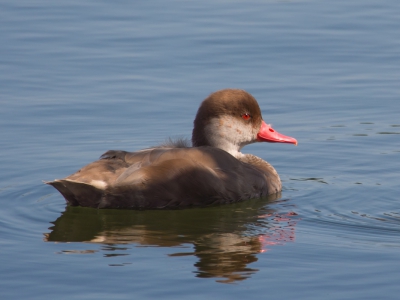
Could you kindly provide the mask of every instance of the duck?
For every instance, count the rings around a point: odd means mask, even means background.
[[[171,209],[226,204],[264,197],[281,192],[282,188],[280,177],[272,165],[255,155],[242,153],[240,149],[249,144],[261,142],[298,144],[296,139],[279,133],[263,120],[260,108],[257,101],[250,93],[240,89],[223,89],[210,94],[201,104],[195,117],[191,145],[185,140],[169,141],[161,145],[133,152],[118,150],[110,150],[101,155],[99,159],[87,165],[68,177],[47,182],[61,193],[68,205],[105,209]]]

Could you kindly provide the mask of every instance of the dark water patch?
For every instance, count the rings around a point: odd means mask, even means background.
[[[313,181],[325,184],[328,184],[328,182],[327,182],[322,178],[290,178],[290,180],[297,181]]]
[[[383,134],[387,135],[392,134],[400,134],[400,132],[391,132],[385,131],[383,132],[377,132],[377,134]]]
[[[85,250],[63,250],[59,252],[55,252],[58,254],[93,254],[99,251],[97,250],[92,250],[89,249]]]
[[[104,257],[108,258],[113,257],[126,256],[131,254],[123,253],[114,253],[110,254],[110,253],[107,254],[108,253],[104,254]],[[109,265],[111,266],[110,263]]]
[[[387,220],[392,220],[398,222],[400,222],[400,212],[390,212],[388,213],[384,213],[383,215],[389,219]]]

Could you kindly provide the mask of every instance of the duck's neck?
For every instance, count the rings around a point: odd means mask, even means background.
[[[223,150],[229,153],[233,156],[239,159],[245,156],[240,150],[246,145],[255,142],[256,132],[252,132],[253,129],[243,128],[243,125],[231,117],[227,116],[227,117],[214,118],[210,120],[205,124],[201,126],[195,126],[192,137],[192,142],[194,147],[203,146],[212,146]]]

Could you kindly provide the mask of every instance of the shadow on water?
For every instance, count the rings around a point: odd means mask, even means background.
[[[45,241],[52,242],[75,242],[98,243],[103,244],[102,251],[125,251],[125,253],[116,255],[129,255],[127,244],[132,244],[138,247],[166,247],[177,248],[179,252],[169,254],[170,257],[189,256],[196,256],[199,260],[195,263],[196,277],[205,278],[220,278],[219,282],[229,283],[248,278],[259,270],[247,266],[258,260],[257,254],[267,251],[274,245],[282,245],[295,240],[295,227],[298,220],[296,213],[291,211],[279,212],[269,207],[272,202],[283,207],[287,205],[288,200],[279,199],[280,195],[275,195],[267,198],[247,201],[237,204],[203,208],[161,211],[153,210],[143,211],[121,210],[100,210],[78,207],[67,207],[65,212],[54,222],[50,233],[45,233]],[[91,250],[79,251],[79,253],[93,253],[98,251]],[[190,248],[189,252],[181,251]]]

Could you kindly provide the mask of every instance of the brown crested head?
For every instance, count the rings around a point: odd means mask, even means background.
[[[196,115],[194,122],[194,127],[192,135],[192,140],[193,146],[215,146],[210,141],[209,134],[204,131],[212,120],[219,120],[218,127],[228,126],[232,126],[232,124],[224,124],[224,120],[229,119],[236,120],[237,124],[247,128],[251,127],[255,133],[259,131],[262,121],[261,111],[255,98],[246,91],[238,89],[224,89],[213,93],[206,98],[201,104]],[[241,130],[237,130],[239,135]]]

